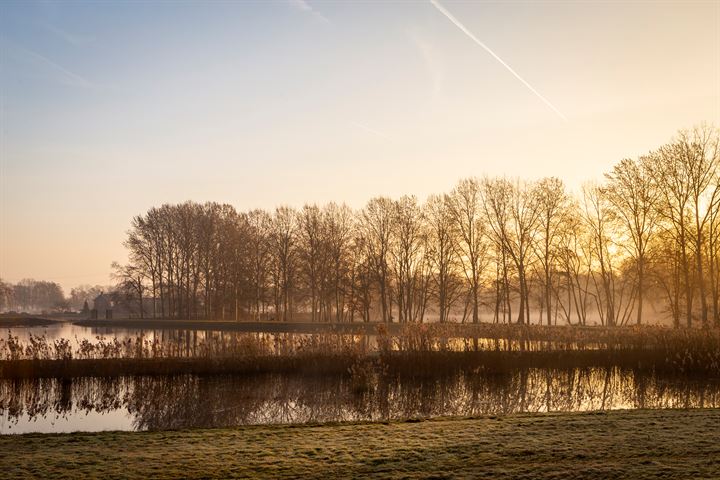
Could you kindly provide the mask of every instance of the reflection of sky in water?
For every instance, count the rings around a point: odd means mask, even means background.
[[[457,374],[438,379],[381,378],[371,373],[369,382],[361,384],[347,377],[314,377],[270,375],[242,377],[230,376],[199,377],[195,376],[119,378],[114,379],[82,378],[63,382],[52,379],[24,381],[0,381],[0,433],[162,429],[201,427],[220,427],[252,424],[401,419],[414,417],[453,416],[558,411],[585,411],[611,409],[720,407],[720,380],[691,380],[686,378],[653,376],[614,369],[579,369],[557,370],[529,369],[501,375]]]
[[[27,414],[11,419],[6,415],[0,416],[0,434],[19,434],[36,432],[51,433],[62,433],[74,431],[95,431],[128,430],[132,419],[126,409],[118,409],[105,412],[82,412],[74,410],[63,414],[49,413],[44,417],[33,417]]]

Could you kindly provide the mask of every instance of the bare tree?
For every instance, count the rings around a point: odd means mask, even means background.
[[[308,313],[313,321],[372,320],[392,321],[395,304],[399,322],[424,320],[426,312],[437,308],[440,322],[448,321],[455,304],[464,300],[463,320],[480,321],[480,304],[494,305],[494,321],[511,321],[517,304],[517,322],[530,323],[530,302],[537,303],[541,323],[555,324],[562,315],[568,323],[586,324],[593,299],[603,324],[625,324],[634,312],[637,324],[643,322],[643,304],[662,298],[677,327],[683,318],[692,326],[694,315],[706,325],[720,322],[720,164],[718,130],[703,126],[681,133],[667,145],[636,161],[622,160],[607,176],[607,185],[585,189],[581,209],[558,179],[548,178],[532,184],[504,179],[462,179],[448,195],[430,197],[422,209],[410,195],[396,201],[383,197],[373,198],[360,213],[332,203],[323,207],[308,204],[299,212],[283,206],[270,213],[260,210],[238,213],[232,206],[218,203],[162,205],[132,219],[126,242],[129,264],[116,267],[116,274],[134,303],[153,297],[153,316],[176,318],[266,318],[271,312],[277,319],[290,320],[296,312]],[[28,280],[12,286],[12,295],[3,294],[3,307],[35,310],[62,308],[64,300],[58,285]]]
[[[146,280],[145,274],[142,269],[133,265],[121,265],[114,261],[111,266],[113,272],[112,277],[117,283],[117,290],[121,292],[127,292],[130,299],[136,294],[137,307],[137,311],[141,319],[144,318],[144,294],[146,290],[145,282]]]
[[[688,327],[692,325],[693,290],[691,279],[691,253],[688,247],[691,234],[690,228],[691,224],[690,213],[692,192],[687,178],[686,169],[683,161],[684,153],[683,145],[676,143],[663,146],[649,157],[650,168],[655,172],[661,195],[661,201],[656,204],[658,215],[671,226],[675,242],[679,250],[680,254],[685,302],[685,316]]]
[[[276,209],[270,224],[270,240],[274,262],[275,312],[279,319],[283,321],[292,320],[293,306],[293,297],[295,285],[297,248],[297,213],[289,207],[283,206]]]
[[[542,282],[544,293],[543,297],[546,312],[547,324],[552,325],[552,301],[554,274],[557,269],[557,264],[560,253],[559,240],[570,220],[570,199],[561,180],[554,178],[545,178],[536,185],[536,197],[538,209],[538,227],[540,238],[535,242],[531,242],[535,249],[537,257],[542,268]]]
[[[479,323],[479,317],[481,278],[488,261],[487,256],[488,245],[486,237],[486,231],[481,202],[481,187],[477,179],[472,178],[460,181],[446,198],[449,210],[453,220],[454,236],[458,239],[455,243],[457,250],[457,255],[469,287],[469,299],[472,305],[472,323]]]
[[[530,257],[534,242],[537,238],[537,232],[540,215],[539,203],[534,184],[513,183],[506,179],[495,179],[484,181],[484,203],[489,224],[496,242],[511,258],[517,271],[520,303],[517,322],[521,324],[529,322],[529,287],[528,276]]]
[[[605,174],[609,182],[605,190],[605,195],[613,208],[610,213],[618,220],[629,238],[629,242],[622,242],[633,259],[636,266],[637,278],[637,299],[636,322],[640,326],[642,320],[644,293],[646,284],[645,277],[648,246],[656,229],[659,218],[656,206],[660,199],[660,194],[654,181],[654,176],[650,169],[650,163],[644,159],[637,161],[624,159],[614,167],[611,173]]]
[[[611,205],[603,188],[597,185],[589,184],[583,188],[583,210],[584,220],[589,232],[589,247],[588,252],[593,258],[588,262],[596,268],[591,268],[589,273],[594,282],[595,290],[594,296],[602,325],[613,326],[626,323],[629,317],[634,300],[636,289],[628,286],[631,282],[627,275],[627,266],[623,271],[621,267],[626,263],[619,247],[613,241],[613,235],[615,227],[611,213]]]
[[[428,200],[425,208],[428,220],[428,257],[431,263],[440,323],[447,322],[451,310],[460,290],[461,284],[457,276],[457,248],[453,227],[453,217],[449,207],[449,199],[445,196],[431,196]]]
[[[361,213],[361,233],[364,238],[363,245],[366,250],[367,258],[372,268],[374,277],[378,287],[382,317],[383,322],[392,322],[392,295],[389,259],[392,230],[395,213],[394,204],[391,199],[384,197],[377,197],[370,200]]]
[[[311,321],[317,321],[320,298],[321,279],[323,266],[323,247],[324,237],[322,216],[319,208],[315,205],[305,205],[298,215],[299,223],[299,250],[300,264],[310,293]]]
[[[696,270],[701,308],[701,320],[704,326],[708,326],[708,307],[707,302],[703,254],[705,241],[704,236],[716,204],[720,199],[720,184],[717,180],[720,169],[720,134],[717,129],[704,125],[689,131],[681,131],[676,142],[675,152],[680,155],[686,179],[689,186],[691,215],[694,223],[693,227],[694,247]]]
[[[352,260],[351,256],[352,238],[356,228],[354,215],[351,209],[345,205],[331,203],[326,206],[324,211],[325,233],[328,246],[329,265],[331,269],[328,279],[328,293],[334,303],[335,311],[335,321],[343,320],[346,298],[349,294],[349,273],[351,269]]]
[[[17,310],[26,311],[49,311],[53,310],[64,309],[66,304],[62,288],[57,283],[48,281],[40,281],[32,279],[23,279],[12,287],[12,293],[6,297],[13,301],[12,308]]]
[[[7,283],[0,279],[0,312],[4,311],[9,308],[13,303],[13,289],[11,284]]]
[[[589,237],[588,229],[582,219],[577,203],[573,200],[562,234],[559,239],[559,251],[558,258],[565,277],[564,285],[567,296],[567,304],[564,304],[560,296],[560,287],[556,293],[557,303],[563,310],[567,322],[572,324],[573,307],[579,325],[586,325],[590,290],[589,285],[592,268],[592,255],[586,238]]]
[[[396,293],[398,309],[398,322],[415,321],[414,307],[417,300],[415,296],[419,283],[423,281],[422,263],[423,259],[424,235],[423,214],[414,196],[404,196],[394,203],[393,226],[390,247],[390,251],[396,284]]]

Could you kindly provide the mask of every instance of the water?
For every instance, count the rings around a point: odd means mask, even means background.
[[[347,376],[313,377],[297,375],[217,376],[202,377],[193,375],[140,377],[12,380],[0,380],[0,433],[52,432],[229,427],[241,425],[341,421],[379,421],[420,417],[463,416],[525,412],[572,411],[649,408],[697,408],[720,407],[720,379],[691,379],[684,377],[665,377],[615,368],[611,369],[525,369],[502,375],[490,375],[461,373],[437,379],[386,377],[372,371],[363,381]],[[272,339],[272,351],[282,354],[282,346],[310,336],[306,334],[92,328],[63,323],[44,327],[13,327],[10,332],[25,342],[31,335],[44,336],[51,341],[61,338],[70,339],[74,349],[81,340],[96,341],[97,337],[125,339],[139,336],[187,345],[188,354],[194,351],[190,345],[209,337],[231,341],[245,336]],[[462,350],[478,348],[474,340],[447,339],[438,341],[436,347]],[[376,348],[375,336],[342,336],[360,337],[368,349]],[[496,348],[490,340],[479,339],[480,348]],[[515,347],[507,343],[502,349]]]
[[[75,325],[69,322],[58,322],[46,326],[32,327],[11,327],[0,330],[0,338],[4,337],[7,338],[8,333],[19,338],[19,340],[25,342],[29,339],[30,335],[37,336],[44,336],[50,341],[63,338],[71,340],[74,344],[76,338],[79,341],[85,340],[94,341],[98,336],[103,337],[116,337],[121,340],[127,338],[135,337],[142,334],[152,339],[163,334],[160,330],[154,331],[150,330],[130,329],[124,329],[101,327],[84,327]]]
[[[107,343],[116,340],[120,343],[126,340],[138,341],[165,346],[161,350],[176,356],[201,356],[207,353],[209,348],[219,352],[234,351],[242,351],[246,348],[257,347],[267,354],[288,354],[300,349],[315,346],[320,342],[324,345],[340,348],[352,345],[365,351],[377,349],[377,335],[344,334],[326,333],[322,334],[274,332],[254,332],[186,329],[132,329],[112,327],[86,327],[74,325],[70,323],[59,323],[40,327],[12,327],[0,331],[0,360],[10,358],[10,353],[6,347],[10,336],[17,337],[19,343],[25,346],[29,345],[31,336],[43,338],[50,348],[56,340],[65,339],[69,341],[71,349],[75,358],[87,358],[80,354],[81,342],[86,341],[96,346],[101,340]]]
[[[720,407],[720,380],[662,377],[613,368],[609,369],[569,369],[565,370],[525,369],[502,375],[457,374],[440,379],[388,378],[373,374],[369,381],[360,384],[351,377],[309,377],[298,375],[220,376],[201,377],[193,375],[142,377],[12,380],[0,380],[0,433],[52,432],[230,427],[244,425],[368,420],[373,421],[426,417],[561,411],[566,412],[620,409],[699,408]]]
[[[57,339],[68,339],[73,352],[77,352],[81,342],[86,340],[96,345],[101,338],[108,342],[116,338],[120,343],[127,339],[135,340],[141,337],[146,342],[158,342],[172,347],[173,354],[185,356],[195,356],[205,351],[201,346],[205,342],[218,349],[224,346],[236,348],[249,339],[249,344],[261,344],[266,353],[283,354],[321,342],[325,345],[333,345],[338,348],[352,346],[363,351],[378,350],[379,336],[374,334],[302,333],[278,332],[256,332],[176,329],[132,329],[112,327],[83,327],[64,322],[41,327],[12,327],[0,332],[0,359],[6,358],[8,353],[2,346],[8,335],[17,336],[20,342],[27,345],[31,336],[44,337],[50,346]],[[549,348],[554,345],[560,348],[576,348],[575,344],[534,340],[521,343],[516,340],[481,338],[404,338],[390,336],[388,348],[396,350],[418,347],[422,349],[464,351],[479,350],[533,350]],[[584,343],[581,347],[585,349],[599,348],[599,345]]]

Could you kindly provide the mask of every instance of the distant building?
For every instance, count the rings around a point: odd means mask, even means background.
[[[155,310],[159,310],[159,299],[144,297],[142,303],[142,313],[140,310],[141,306],[137,300],[118,293],[106,293],[102,292],[93,300],[93,308],[90,312],[90,319],[105,319],[110,320],[114,318],[150,318]]]
[[[93,308],[91,311],[91,318],[96,319],[113,319],[113,314],[114,302],[110,295],[101,292],[93,301]]]

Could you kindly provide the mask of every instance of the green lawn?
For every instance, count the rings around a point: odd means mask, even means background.
[[[398,478],[630,478],[720,478],[720,410],[707,410],[624,411],[604,413],[528,414],[470,419],[441,419],[418,422],[369,423],[304,426],[261,426],[230,429],[174,431],[133,433],[125,432],[0,436],[0,478],[234,478],[238,477],[281,478],[389,477]]]

